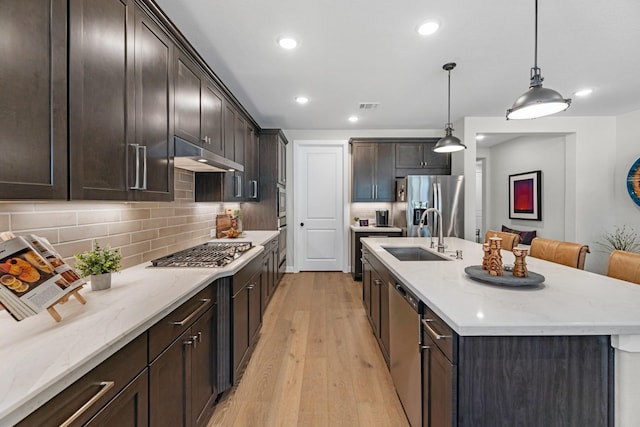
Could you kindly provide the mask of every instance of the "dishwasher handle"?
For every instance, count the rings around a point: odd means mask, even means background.
[[[406,290],[403,288],[401,284],[396,283],[395,288],[402,296],[404,298],[406,298],[407,294]]]

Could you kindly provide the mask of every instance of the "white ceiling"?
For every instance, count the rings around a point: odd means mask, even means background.
[[[447,73],[441,69],[447,61],[459,64],[451,73],[451,120],[455,121],[466,116],[503,116],[516,97],[527,90],[534,53],[534,0],[458,0],[454,1],[412,0],[226,0],[155,0],[259,124],[262,128],[307,129],[443,129],[447,115]],[[539,0],[538,64],[545,79],[544,85],[574,99],[571,108],[558,115],[569,116],[615,115],[640,109],[640,0]],[[441,22],[441,29],[431,37],[419,36],[414,30],[421,22],[433,18]],[[294,34],[301,41],[298,48],[287,52],[276,45],[277,36]],[[594,91],[589,98],[576,98],[572,92],[590,86]],[[360,102],[380,102],[376,110],[358,111]],[[296,105],[294,98],[302,93],[311,99],[305,106]],[[346,120],[353,113],[361,118],[355,125]]]

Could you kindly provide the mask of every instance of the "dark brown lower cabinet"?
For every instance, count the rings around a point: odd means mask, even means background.
[[[85,425],[93,427],[104,426],[133,427],[141,427],[149,425],[148,422],[148,370],[146,369],[137,377],[94,417]]]
[[[197,426],[206,424],[206,418],[211,412],[216,395],[216,370],[214,361],[215,341],[214,328],[215,308],[211,308],[181,335],[159,356],[149,366],[149,402],[150,424],[154,426]]]
[[[389,285],[394,286],[395,282],[392,278],[387,269],[375,258],[370,256],[366,248],[362,253],[363,277],[363,303],[374,333],[387,364],[389,365],[390,332],[389,325]]]
[[[147,426],[147,421],[147,335],[143,334],[86,374],[16,425],[21,427],[34,426],[51,426],[66,425],[71,426],[90,425]]]
[[[263,257],[257,257],[233,276],[232,314],[233,358],[233,382],[236,382],[249,359],[254,345],[258,338],[258,333],[262,324],[262,311],[263,261]]]
[[[455,381],[455,367],[452,362],[448,360],[444,354],[423,328],[422,337],[423,352],[422,355],[422,373],[423,377],[422,386],[422,397],[423,403],[422,407],[423,427],[450,426],[456,426],[456,397],[453,392]]]
[[[234,379],[237,378],[249,359],[253,345],[257,339],[257,335],[260,329],[262,322],[262,310],[261,299],[262,279],[263,275],[261,270],[254,273],[249,280],[233,297],[233,313],[234,361]]]

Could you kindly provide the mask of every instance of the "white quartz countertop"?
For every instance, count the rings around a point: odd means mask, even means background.
[[[401,232],[402,228],[391,226],[387,226],[379,227],[370,225],[368,226],[351,225],[350,227],[352,231],[359,232],[377,233],[392,232]]]
[[[385,250],[382,246],[418,246],[429,250],[429,238],[383,238],[368,237],[362,239],[363,245],[390,270],[393,275],[410,289],[426,304],[459,334],[464,336],[497,335],[629,335],[640,334],[640,286],[601,275],[526,256],[528,270],[545,276],[544,284],[533,287],[509,287],[474,281],[465,274],[464,268],[471,265],[481,265],[483,253],[480,244],[456,238],[444,238],[447,249],[446,255],[452,261],[400,261]],[[515,258],[512,253],[502,250],[504,264],[513,264]],[[455,259],[455,250],[463,250],[463,260]]]
[[[61,323],[56,323],[46,311],[17,323],[6,311],[0,311],[0,426],[13,425],[39,407],[131,341],[217,278],[233,275],[263,251],[262,245],[278,235],[278,231],[248,231],[242,239],[213,239],[217,241],[228,240],[251,240],[254,247],[234,262],[222,268],[151,268],[149,262],[113,274],[111,289],[93,292],[87,285],[80,292],[88,302],[83,306],[72,297],[67,303],[55,307],[62,317]]]

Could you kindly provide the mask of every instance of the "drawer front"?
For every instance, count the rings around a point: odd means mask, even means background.
[[[457,335],[452,328],[428,307],[425,307],[422,322],[423,331],[428,334],[438,347],[445,355],[449,361],[455,363],[454,358],[454,348],[457,342]]]
[[[83,425],[97,413],[121,391],[141,372],[147,367],[147,335],[143,334],[117,352],[19,423],[18,426],[39,426],[60,425],[70,421],[68,425],[73,426]]]
[[[204,313],[215,304],[214,285],[209,285],[149,329],[149,362],[153,361],[163,350],[167,347]]]
[[[244,287],[249,281],[252,276],[257,272],[261,270],[262,266],[262,257],[257,256],[233,276],[233,291],[232,295],[234,295]]]

